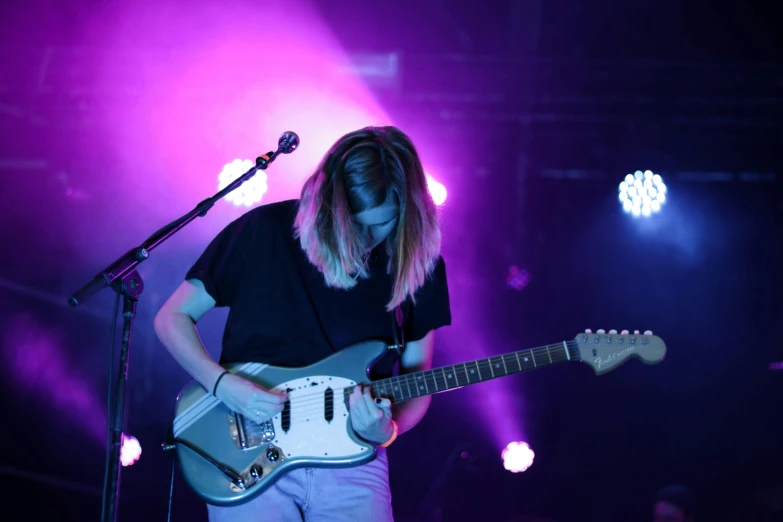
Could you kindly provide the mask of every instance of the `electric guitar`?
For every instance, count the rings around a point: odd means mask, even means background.
[[[667,351],[664,343],[658,336],[631,334],[605,334],[600,330],[596,333],[580,333],[573,340],[467,362],[369,382],[369,369],[389,348],[383,341],[367,341],[350,346],[315,364],[300,368],[282,368],[260,363],[239,363],[227,365],[226,369],[273,391],[288,391],[288,398],[281,412],[268,421],[259,423],[232,411],[195,381],[183,388],[177,399],[172,429],[178,462],[186,482],[207,503],[226,506],[241,504],[257,496],[289,470],[302,467],[347,467],[360,465],[376,458],[375,445],[363,440],[353,431],[349,416],[348,398],[357,384],[370,384],[373,397],[385,397],[396,403],[562,362],[578,361],[591,365],[598,375],[609,372],[634,355],[650,365],[660,362]]]

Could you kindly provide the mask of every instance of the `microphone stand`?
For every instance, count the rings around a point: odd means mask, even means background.
[[[280,153],[289,154],[299,146],[299,137],[294,132],[286,132],[280,137],[277,150],[260,156],[256,159],[255,166],[213,196],[201,202],[190,212],[157,231],[139,246],[131,249],[103,270],[68,299],[69,306],[76,307],[82,304],[99,291],[107,286],[123,298],[123,316],[124,320],[119,365],[113,398],[113,406],[108,413],[107,426],[111,426],[107,442],[109,449],[106,466],[107,471],[104,481],[101,522],[113,522],[117,520],[120,480],[120,455],[125,416],[128,370],[128,360],[131,344],[131,335],[139,297],[143,291],[144,283],[135,267],[147,259],[152,251],[196,218],[205,216],[216,202],[248,180],[259,170],[265,170],[268,166]]]

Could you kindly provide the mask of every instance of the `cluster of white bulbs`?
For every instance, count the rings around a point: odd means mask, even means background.
[[[225,196],[225,199],[237,206],[250,207],[260,202],[268,189],[267,182],[267,174],[262,170],[258,170],[255,175],[245,182],[239,187]],[[225,165],[218,178],[218,190],[222,190],[232,182],[253,167],[254,162],[250,160],[235,159],[234,161]]]
[[[633,174],[628,174],[619,185],[619,199],[625,211],[632,214],[636,217],[641,216],[648,216],[659,211],[666,200],[666,194],[667,188],[660,175],[654,173],[649,170],[643,172],[638,170]]]

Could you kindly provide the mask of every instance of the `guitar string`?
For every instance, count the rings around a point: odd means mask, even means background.
[[[512,363],[516,355],[515,351],[507,354],[495,355],[482,359],[449,365],[438,368],[400,375],[360,384],[369,385],[374,388],[383,387],[389,387],[397,383],[403,386],[416,382],[420,382],[424,383],[427,379],[426,375],[421,381],[415,381],[416,375],[444,371],[448,368],[453,368],[455,375],[460,369],[466,372],[470,369],[467,365],[477,364],[480,373],[490,372],[494,375],[491,369],[489,369],[492,364],[496,364],[496,361],[489,361],[492,359],[511,357]],[[310,393],[296,397],[297,404],[301,406],[307,399],[311,398],[318,402],[324,401],[324,392],[317,392],[315,393]],[[551,348],[563,348],[562,343],[548,347],[534,348],[530,351],[537,360],[541,354],[547,354]],[[503,377],[524,371],[527,368],[521,368],[521,364],[516,364],[521,369],[498,377]],[[550,362],[546,361],[542,366],[547,366],[556,362],[567,362],[568,358]],[[347,386],[342,388],[332,388],[333,391],[341,391],[355,386]],[[459,384],[454,388],[472,383],[468,377],[468,381],[464,384]],[[570,356],[572,361],[582,360],[574,356]],[[552,354],[556,357],[563,357],[559,352]],[[530,368],[537,368],[535,364]],[[489,380],[481,378],[480,381]],[[574,348],[570,344],[568,348]],[[505,365],[504,371],[508,368]],[[569,341],[569,343],[574,343],[574,341]],[[458,367],[463,365],[463,369]]]
[[[507,372],[507,367],[504,366],[505,374],[498,377],[501,377],[523,372],[526,370],[537,368],[535,360],[539,355],[546,354],[551,357],[551,349],[561,348],[564,343],[557,343],[524,350],[517,352],[512,352],[452,365],[401,375],[361,384],[370,386],[377,390],[380,386],[387,387],[395,384],[399,385],[404,400],[405,387],[409,388],[407,393],[413,398],[421,396],[419,395],[414,396],[410,391],[410,384],[417,382],[414,377],[418,374],[425,374],[429,371],[432,375],[432,379],[436,389],[435,393],[442,391],[448,391],[457,388],[491,379],[482,379],[472,382],[467,374],[467,365],[475,363],[480,374],[483,368],[487,368],[492,374],[494,379],[494,373],[491,369],[492,359],[502,358],[503,362],[508,357],[516,358],[523,352],[530,352],[534,359],[534,366],[523,369],[518,361],[519,371]],[[453,368],[456,377],[459,366],[463,366],[463,370],[468,380],[465,384],[461,384],[442,390],[437,390],[437,384],[434,373],[439,370],[444,371],[448,368]],[[320,407],[323,403],[325,399],[324,392],[317,392],[315,393],[310,393],[297,397],[291,401],[292,408],[295,402],[299,413],[301,407],[312,404]],[[592,343],[588,344],[574,340],[564,342],[568,347],[570,356],[572,350],[581,346],[590,346],[597,343]],[[559,360],[556,362],[577,361],[582,361],[578,352],[565,360]],[[332,389],[335,392],[342,392],[349,388],[355,388],[355,386]],[[418,381],[427,384],[427,377],[426,374],[423,380]],[[545,362],[544,365],[554,364],[555,360],[551,362]],[[634,353],[627,356],[637,355]],[[426,396],[432,393],[425,393]],[[426,386],[427,391],[430,388]]]
[[[295,411],[297,417],[303,417],[319,415],[323,413],[324,409],[325,398],[323,392],[312,393],[299,397],[292,398],[290,401],[291,409],[288,411]],[[399,380],[397,382],[404,400],[408,400],[404,397],[405,393],[405,387],[412,385],[416,388],[416,383],[425,383],[426,379],[420,381],[416,380],[412,381],[410,379],[414,374],[406,374],[401,376],[404,382]],[[467,363],[458,363],[461,364],[467,364],[478,363],[479,373],[485,373],[493,362],[489,360],[498,357],[516,355],[512,352],[511,354],[505,354]],[[490,379],[482,379],[475,381],[471,381],[468,377],[468,382],[444,389],[438,389],[437,382],[433,374],[432,382],[435,386],[435,391],[423,395],[429,395],[434,393],[443,392]],[[367,383],[377,392],[384,393],[393,383],[384,379],[383,380]],[[346,390],[355,388],[355,385],[345,387],[332,389],[335,394],[344,392]],[[511,375],[536,368],[528,366],[527,368],[497,376],[500,377]],[[547,366],[556,362],[567,362],[569,359],[559,359],[550,363],[546,363]],[[571,341],[567,343],[571,349],[575,345],[580,345],[575,341]],[[413,395],[409,390],[406,392],[411,396],[407,399],[423,396],[419,394]],[[543,349],[532,349],[538,350],[542,353],[546,352],[549,347],[543,347]],[[425,390],[429,390],[429,382],[426,382]],[[581,360],[573,356],[570,360]],[[393,379],[400,379],[400,377],[394,377]],[[550,345],[560,347],[561,345]],[[385,383],[381,387],[380,383]],[[433,371],[439,370],[439,367]]]
[[[323,392],[311,393],[291,399],[290,403],[289,418],[295,409],[295,417],[302,418],[309,416],[320,416],[324,411],[325,398]],[[412,381],[410,379],[416,374],[414,373],[373,382],[363,384],[372,386],[374,391],[378,391],[384,394],[384,388],[387,388],[393,384],[392,379],[398,379],[397,383],[403,396],[401,400],[405,400],[422,396],[421,394],[413,395],[408,389],[407,393],[411,397],[405,398],[405,387],[410,388],[410,385],[417,383],[425,383],[427,379],[420,381],[416,380]],[[476,363],[478,365],[479,373],[485,372],[490,369],[493,362],[489,360],[501,357],[516,356],[516,351],[508,354],[503,354],[465,363],[459,363],[453,366],[472,364]],[[443,392],[490,379],[482,379],[471,382],[468,376],[468,382],[444,389],[438,389],[437,383],[433,374],[432,381],[435,386],[435,391],[423,395],[429,395],[434,393]],[[522,351],[530,351],[533,355],[546,353],[553,347],[561,347],[561,344],[551,345]],[[497,376],[501,377],[524,372],[522,371],[537,368],[528,366],[527,368]],[[346,390],[355,388],[355,385],[333,389],[334,393],[341,393]],[[585,344],[574,341],[567,341],[566,343],[569,348],[578,347]],[[560,359],[556,362],[565,362],[570,359]],[[571,360],[582,360],[577,357],[571,357]],[[437,368],[433,370],[426,370],[423,372],[432,371],[437,371],[441,368]],[[429,390],[429,383],[426,383],[425,390]],[[555,360],[551,363],[545,363],[547,366],[555,363]],[[261,424],[255,422],[250,417],[250,421],[256,424]],[[385,383],[381,387],[380,383]],[[448,366],[442,368],[445,370]]]
[[[320,420],[320,416],[325,413],[324,398],[323,393],[315,393],[299,398],[301,402],[297,402],[292,399],[287,422],[289,429],[310,424],[307,416],[316,417],[314,420]],[[246,429],[256,435],[262,434],[261,423],[248,419],[252,423]],[[423,395],[430,395],[434,393],[443,392],[458,388],[470,384],[476,384],[490,379],[479,380],[458,385],[451,388],[444,389],[429,393]],[[476,360],[465,364],[477,363],[487,365],[490,361],[486,359]],[[341,388],[333,389],[336,393],[357,387],[353,385]],[[546,364],[547,366],[560,362],[566,362],[570,359],[560,359]],[[506,373],[500,377],[521,373],[525,370],[521,370],[516,372]],[[283,414],[281,411],[279,423],[283,424]],[[566,343],[571,347],[572,343],[579,345],[574,340]],[[575,361],[580,361],[582,360],[573,356],[570,360]],[[411,396],[407,399],[403,398],[405,400],[422,396],[422,395]],[[536,366],[525,368],[533,370]],[[350,405],[346,409],[350,414]],[[516,355],[514,353],[502,355]],[[315,396],[315,400],[309,398]],[[544,352],[548,347],[544,347]],[[493,358],[502,356],[493,356]],[[377,383],[384,381],[375,381]],[[334,404],[333,406],[333,415],[334,413]],[[369,383],[372,385],[376,383]]]
[[[395,378],[400,388],[404,392],[404,387],[410,387],[413,383],[418,382],[424,383],[428,380],[426,376],[420,381],[413,380],[418,373],[424,374],[427,372],[436,372],[450,367],[446,367],[432,369],[379,380],[360,384],[369,385],[377,390],[384,382],[383,387],[389,387],[394,385]],[[292,409],[295,404],[299,408],[309,404],[320,405],[325,401],[323,390],[323,392],[309,393],[290,399]],[[467,365],[477,364],[479,373],[492,372],[490,369],[492,362],[487,359],[495,359],[501,357],[511,357],[517,354],[513,352],[509,354],[505,354],[454,365],[452,367]],[[557,347],[562,348],[562,343],[548,347],[543,347],[526,350],[532,352],[532,355],[537,358],[541,355],[547,353],[551,347]],[[465,384],[458,384],[451,389],[467,385],[473,383],[481,382],[488,379],[481,379],[477,381],[471,381],[467,374],[470,368],[462,367],[468,380]],[[350,388],[355,388],[355,385],[338,388],[331,388],[335,393],[343,391]],[[524,369],[499,376],[500,377],[517,373],[521,373]],[[560,359],[556,362],[565,362],[569,359]],[[460,368],[455,368],[455,376]],[[547,361],[544,365],[554,364]],[[571,360],[579,360],[572,356]],[[414,397],[409,390],[408,394]],[[575,343],[573,340],[567,343]],[[561,356],[556,353],[555,356]],[[537,367],[534,365],[531,369]],[[425,384],[429,385],[429,381]]]

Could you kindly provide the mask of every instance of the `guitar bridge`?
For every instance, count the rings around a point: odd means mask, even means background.
[[[249,420],[243,415],[236,412],[230,412],[228,416],[228,425],[231,438],[237,448],[241,450],[246,450],[253,449],[270,442],[275,438],[275,433],[274,426],[271,420],[259,423]]]

